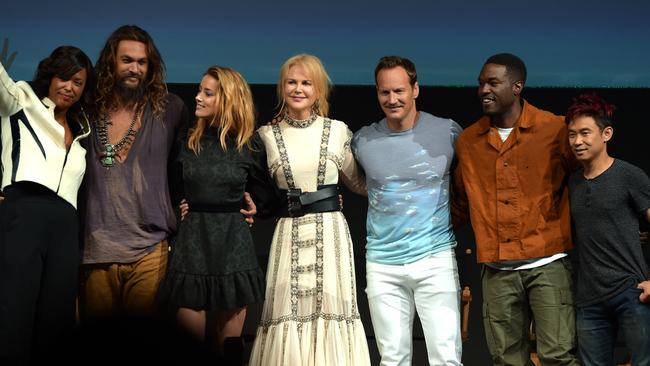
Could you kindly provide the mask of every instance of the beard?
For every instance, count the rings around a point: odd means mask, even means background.
[[[116,86],[116,91],[123,104],[127,105],[139,102],[141,101],[145,94],[145,89],[144,82],[140,77],[138,84],[134,87],[130,86],[126,84],[125,79],[133,75],[127,75],[122,77],[117,81]]]

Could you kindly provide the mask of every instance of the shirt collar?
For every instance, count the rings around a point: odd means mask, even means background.
[[[530,104],[526,100],[522,98],[522,110],[518,120],[513,127],[523,128],[524,129],[532,127],[534,123],[534,119],[532,117],[532,112]],[[481,135],[486,133],[490,130],[491,124],[490,120],[488,116],[483,116],[478,122],[479,127],[478,134]]]
[[[45,97],[41,100],[45,107],[53,113],[56,106],[56,104],[47,97]]]

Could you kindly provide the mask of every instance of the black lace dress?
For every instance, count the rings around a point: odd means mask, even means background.
[[[224,152],[219,141],[219,130],[208,128],[201,139],[202,151],[197,155],[187,147],[187,133],[176,143],[175,156],[170,167],[170,183],[176,207],[181,198],[186,198],[191,210],[179,226],[177,235],[172,238],[167,273],[160,287],[158,298],[162,305],[170,309],[184,307],[199,310],[223,310],[263,301],[265,288],[264,275],[258,263],[250,230],[240,211],[244,191],[250,192],[260,214],[275,204],[276,195],[268,173],[265,150],[256,132],[249,147],[238,152],[232,139],[227,140],[228,150]]]

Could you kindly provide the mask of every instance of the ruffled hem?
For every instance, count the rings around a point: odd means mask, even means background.
[[[307,322],[285,321],[265,327],[258,327],[257,334],[253,347],[249,364],[251,366],[294,365],[309,366],[362,366],[370,365],[370,360],[367,342],[362,322],[358,319],[351,321],[330,320],[319,317],[313,321]]]
[[[260,268],[252,270],[236,272],[231,274],[215,276],[190,274],[177,272],[168,272],[165,279],[161,284],[158,294],[158,298],[161,306],[171,309],[182,307],[204,310],[224,310],[241,307],[251,304],[262,302],[264,298],[265,286],[264,275]]]

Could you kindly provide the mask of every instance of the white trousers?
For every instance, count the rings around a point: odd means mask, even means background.
[[[461,365],[460,298],[460,290],[457,265],[453,248],[412,263],[401,265],[388,265],[366,262],[367,286],[366,290],[374,332],[381,357],[381,366],[410,366],[412,362],[412,335],[415,310],[421,320],[430,366],[449,365]]]

